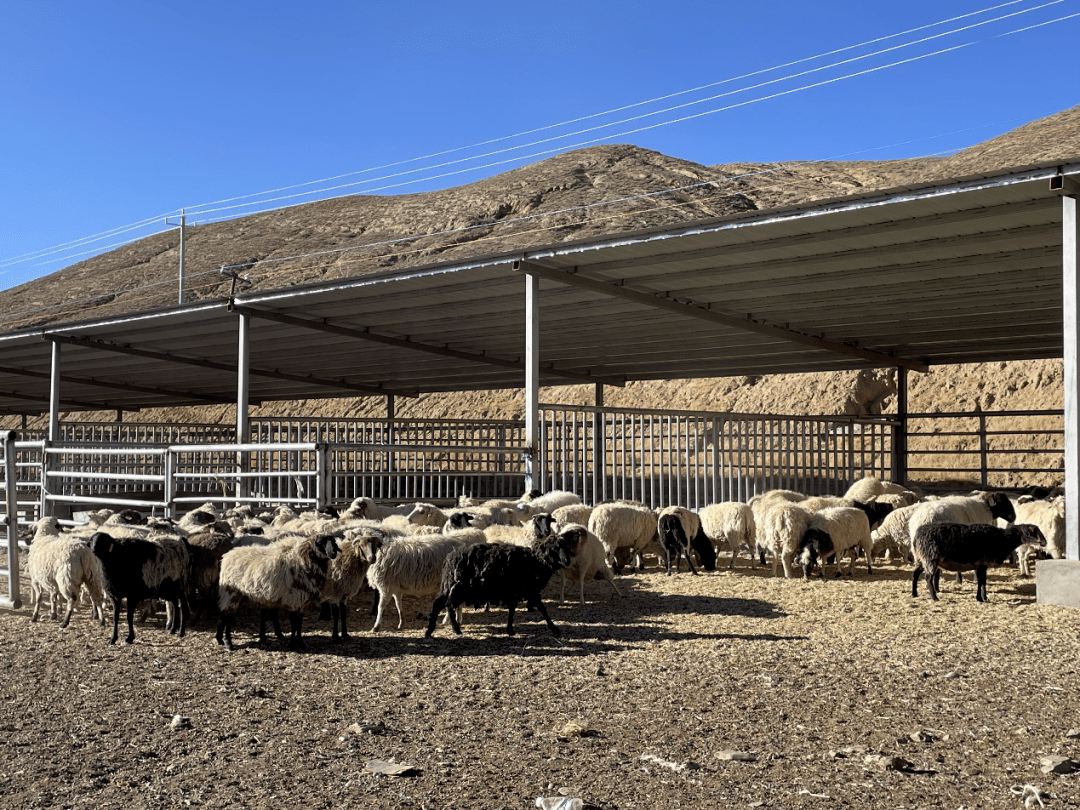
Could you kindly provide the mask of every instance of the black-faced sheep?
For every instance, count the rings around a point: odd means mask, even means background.
[[[1052,502],[1036,500],[1015,503],[1016,523],[1032,524],[1038,526],[1046,539],[1045,552],[1054,559],[1063,559],[1065,555],[1065,506],[1063,498]],[[1016,550],[1022,576],[1030,575],[1029,555],[1037,550],[1032,547],[1022,546]]]
[[[364,585],[368,564],[361,554],[357,543],[352,540],[340,540],[339,545],[339,552],[331,561],[328,567],[326,579],[319,597],[321,602],[330,606],[332,626],[331,643],[349,639],[346,618],[348,610],[347,601],[356,596]],[[340,623],[340,637],[338,628]]]
[[[693,564],[690,553],[690,539],[696,537],[700,529],[700,521],[697,515],[682,506],[670,506],[663,509],[658,516],[658,535],[666,556],[666,572],[669,577],[672,573],[672,563],[674,558],[676,571],[678,571],[682,556],[686,557],[691,574],[696,576],[697,572]]]
[[[977,583],[976,601],[987,602],[986,580],[988,567],[1003,564],[1016,549],[1023,545],[1045,546],[1046,540],[1039,527],[1028,524],[1018,524],[1004,529],[984,524],[963,524],[947,522],[926,523],[917,530],[913,539],[912,549],[916,563],[912,581],[912,596],[917,597],[919,575],[924,573],[932,600],[938,601],[938,584],[941,570],[961,572],[975,570]]]
[[[186,624],[190,610],[187,597],[190,578],[190,553],[186,541],[180,537],[165,535],[151,535],[144,539],[114,537],[104,532],[97,532],[90,538],[90,548],[102,565],[104,591],[113,603],[114,613],[113,629],[109,644],[115,644],[118,638],[118,628],[121,600],[126,599],[128,632],[126,643],[133,643],[135,636],[133,626],[134,612],[139,602],[149,599],[159,599],[173,605],[167,628],[169,632],[184,637]]]
[[[434,600],[425,637],[432,636],[439,613],[446,607],[455,634],[462,634],[456,611],[466,604],[481,607],[485,605],[505,604],[508,609],[507,634],[514,635],[513,620],[517,603],[524,600],[528,608],[535,608],[543,617],[553,635],[559,636],[560,632],[551,620],[541,600],[541,593],[555,572],[569,566],[583,539],[578,527],[548,538],[533,548],[502,544],[480,544],[457,549],[448,556],[444,565],[439,593]]]
[[[302,612],[307,605],[318,598],[325,584],[329,563],[338,553],[337,541],[333,535],[325,534],[297,540],[285,540],[266,546],[246,546],[233,549],[222,558],[219,587],[219,619],[216,636],[217,643],[233,650],[232,633],[236,610],[245,599],[266,610],[284,609],[288,612],[291,630],[290,649],[296,651],[307,649],[302,637]],[[264,629],[260,629],[260,641],[265,641]]]
[[[749,551],[752,561],[756,545],[756,525],[753,511],[748,504],[737,502],[726,502],[709,505],[700,510],[699,515],[702,530],[714,547],[718,548],[722,545],[730,550],[731,556],[729,567],[733,569],[739,550],[744,547]]]
[[[867,557],[868,575],[873,573],[870,558],[872,549],[869,524],[866,514],[860,509],[848,507],[832,507],[812,514],[806,531],[800,541],[798,560],[804,571],[804,578],[809,579],[815,564],[820,563],[822,580],[826,560],[832,555],[836,555],[836,577],[841,577],[841,561],[846,551],[852,551],[848,574],[852,574],[857,549],[861,546]]]

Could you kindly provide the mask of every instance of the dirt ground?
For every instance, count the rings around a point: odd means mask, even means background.
[[[885,564],[838,582],[776,579],[742,560],[739,570],[667,577],[653,564],[643,573],[620,577],[621,599],[602,580],[587,584],[585,609],[573,601],[557,607],[557,587],[549,586],[551,612],[564,637],[556,641],[536,616],[519,612],[515,638],[505,636],[505,609],[466,612],[462,638],[440,626],[433,639],[424,639],[420,601],[406,602],[406,626],[371,634],[368,593],[352,615],[353,640],[332,646],[327,625],[310,614],[305,623],[312,652],[299,654],[258,646],[251,617],[240,624],[232,654],[214,644],[212,623],[199,620],[184,640],[167,635],[155,619],[138,628],[134,646],[107,646],[107,633],[80,611],[66,631],[47,618],[31,625],[28,609],[1,612],[0,810],[31,808],[529,808],[538,796],[570,795],[602,808],[1023,808],[1013,786],[1036,785],[1050,808],[1080,807],[1080,775],[1042,774],[1039,758],[1056,753],[1080,760],[1080,611],[1035,605],[1034,582],[1002,568],[990,575],[990,604],[976,604],[973,583],[946,585],[940,603],[911,598],[909,568]],[[415,775],[392,777],[364,770],[373,758],[415,766]],[[726,750],[750,753],[754,761],[726,761],[717,754]],[[190,718],[190,728],[171,728],[176,714]]]

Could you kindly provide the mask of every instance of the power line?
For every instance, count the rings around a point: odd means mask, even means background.
[[[635,116],[480,154],[375,178],[304,192],[229,206],[200,210],[195,213],[201,215],[237,208],[242,208],[338,190],[473,161],[584,134],[705,103],[865,59],[965,31],[1061,3],[1066,0],[1051,0],[1040,5],[884,49],[762,82],[757,84]],[[428,181],[555,153],[699,117],[695,115],[682,117],[651,126],[633,129],[573,144],[472,167],[457,171],[427,176],[402,183],[391,184],[365,189],[365,193],[372,193],[411,184]],[[982,39],[853,74],[798,88],[791,92],[806,89],[932,56],[987,41],[996,37]],[[745,103],[752,103],[777,97],[780,93],[757,98]],[[745,105],[737,104],[700,114],[710,114]]]
[[[622,111],[639,107],[717,86],[800,64],[902,36],[987,13],[1018,4],[1025,0],[1012,0],[1002,3],[972,12],[865,41],[854,45],[847,46],[749,73],[688,89],[660,96],[644,101],[615,108],[602,112],[567,120],[563,122],[492,139],[468,146],[458,147],[424,156],[332,177],[267,191],[235,197],[195,206],[189,208],[205,208],[206,206],[253,197],[260,197],[280,191],[328,182],[338,179],[402,165],[509,140],[527,135],[549,130],[586,120],[590,120]],[[566,133],[559,136],[488,153],[437,165],[358,182],[353,184],[345,184],[330,188],[319,189],[296,195],[291,195],[270,200],[260,200],[234,207],[247,207],[312,194],[317,194],[357,185],[374,182],[419,171],[429,171],[433,168],[438,168],[455,163],[476,160],[499,153],[527,148],[533,145],[569,137],[586,132],[636,120],[643,117],[660,114],[694,104],[703,103],[721,96],[715,96],[710,99],[704,99],[639,116],[590,128],[573,133]],[[50,248],[46,248],[0,261],[0,268],[11,266],[33,258],[40,258],[62,252],[68,247],[90,243],[109,236],[127,232],[146,226],[170,214],[175,214],[175,210],[168,213],[159,215],[125,226],[121,226],[99,234],[82,238]],[[978,23],[926,38],[931,39],[962,31],[980,25],[984,25],[1061,2],[1065,0],[1053,0],[1051,2]],[[792,75],[721,95],[729,95],[784,80],[849,62],[855,59],[839,62]],[[421,182],[433,179],[438,179],[460,173],[456,172],[424,178],[411,182]],[[892,50],[925,41],[925,39],[887,49]],[[477,170],[501,164],[493,163],[485,166],[475,167],[469,171]],[[855,58],[861,59],[880,54],[886,51],[881,51]],[[89,254],[97,251],[87,251],[82,253],[74,254],[71,258]],[[390,186],[385,186],[377,190],[383,190],[406,184],[397,184]],[[34,266],[66,260],[60,258]],[[203,210],[201,213],[212,213],[220,209]],[[612,138],[631,133],[620,133],[607,137]],[[107,250],[117,246],[112,245],[98,250]],[[524,160],[531,156],[522,156],[515,160]],[[562,149],[576,148],[573,145]],[[537,154],[549,154],[549,151]],[[632,132],[643,131],[639,129]]]

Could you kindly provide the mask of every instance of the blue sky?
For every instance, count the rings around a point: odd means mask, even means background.
[[[163,228],[162,217],[187,207],[198,222],[339,194],[416,192],[471,182],[585,143],[629,143],[701,163],[822,159],[881,159],[951,152],[1080,102],[1080,17],[1020,30],[1080,12],[1080,0],[987,0],[676,2],[306,2],[2,0],[0,18],[0,289],[59,270],[92,252]],[[338,176],[348,177],[222,204],[216,201]],[[77,241],[145,221],[145,226],[92,241]]]

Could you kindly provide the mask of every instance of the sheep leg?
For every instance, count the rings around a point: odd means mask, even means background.
[[[516,601],[510,600],[508,603],[508,611],[507,630],[508,636],[513,636],[515,633],[513,626],[513,620],[516,607]]]
[[[74,611],[76,602],[78,598],[77,593],[74,597],[70,596],[68,597],[67,602],[68,602],[66,612],[63,619],[60,623],[59,627],[63,629],[67,627]]]
[[[611,584],[615,591],[618,596],[623,596],[622,592],[618,588],[613,574],[605,565],[603,572],[605,579]]]
[[[137,606],[135,600],[128,598],[127,601],[127,614],[128,634],[125,643],[128,644],[133,644],[135,637],[134,626],[134,617]]]
[[[376,592],[376,598],[375,609],[376,617],[375,622],[372,628],[372,631],[376,631],[380,626],[383,616],[386,601],[386,597],[381,590]]]
[[[928,566],[925,571],[925,577],[928,589],[932,600],[939,601],[938,596],[938,586],[940,575],[940,570],[934,566]]]
[[[118,627],[121,608],[121,600],[117,598],[112,600],[113,602],[113,629],[111,637],[108,643],[112,645],[116,644],[118,637]]]
[[[697,572],[692,562],[689,547],[683,549],[683,552],[686,558],[690,572],[691,574],[696,576]]]
[[[552,634],[556,637],[561,637],[561,632],[554,624],[547,612],[542,602],[539,593],[530,599],[530,603],[540,612]]]
[[[733,570],[735,568],[735,564],[737,555],[737,546],[736,542],[729,538],[728,541],[729,548],[731,552],[731,559],[729,563],[729,570]],[[752,554],[751,559],[752,561]]]
[[[923,569],[921,565],[917,565],[914,571],[912,581],[912,596],[913,598],[918,596],[918,582],[920,577],[923,573]]]
[[[761,565],[763,566],[766,564],[765,555],[765,549],[759,546],[757,550]],[[774,576],[775,574],[775,566],[774,568]]]
[[[434,601],[430,615],[427,629],[425,633],[425,638],[431,637],[435,629],[437,619],[439,614],[447,603],[447,595],[439,594]],[[453,611],[452,605],[449,609],[452,614]]]
[[[230,652],[233,648],[231,633],[232,615],[223,612],[219,614],[219,619],[216,634],[216,640],[218,645],[224,645]]]
[[[977,601],[988,602],[987,587],[987,566],[977,566],[975,570],[977,586],[976,597]]]
[[[400,597],[397,593],[393,593],[393,599],[398,613],[399,619],[397,627],[398,629],[402,629],[403,625],[403,614],[400,601]]]
[[[31,599],[33,606],[33,612],[30,621],[33,622],[37,622],[39,617],[40,607],[42,599],[42,590],[33,584],[31,584]]]
[[[177,634],[179,638],[184,638],[187,624],[190,619],[191,609],[187,598],[187,594],[181,589],[177,603],[179,615],[179,626]]]
[[[308,648],[302,637],[301,631],[302,621],[302,613],[298,611],[289,611],[290,634],[289,649],[295,652],[306,652]]]
[[[785,579],[792,578],[793,573],[792,566],[794,558],[793,553],[784,553],[779,555],[780,556],[783,567]],[[775,573],[775,564],[774,566],[774,575]]]

